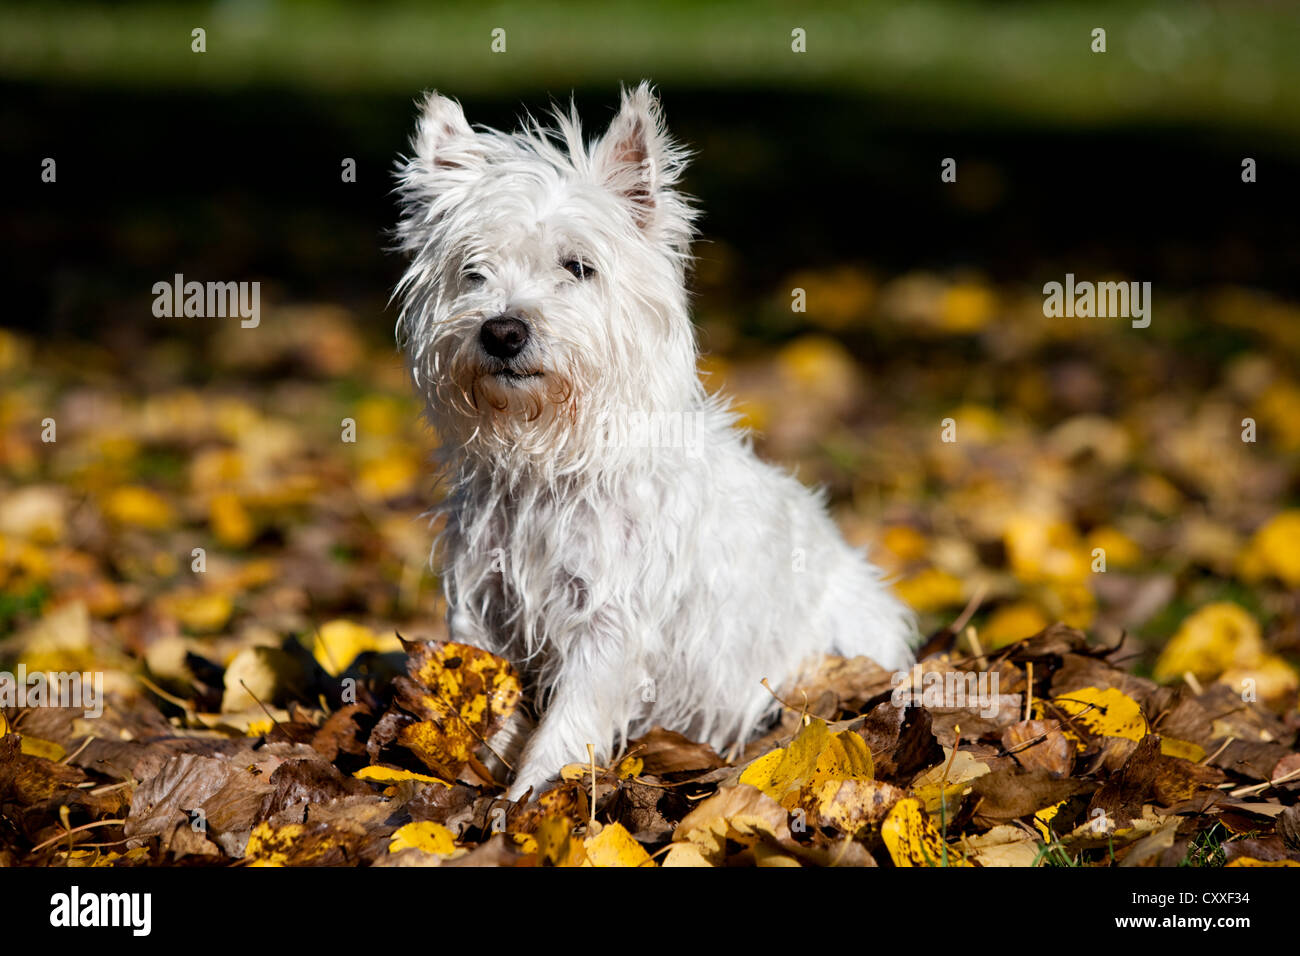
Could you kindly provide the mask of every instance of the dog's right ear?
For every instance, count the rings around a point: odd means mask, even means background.
[[[426,172],[433,173],[440,170],[469,168],[483,163],[483,155],[477,138],[467,121],[459,103],[436,92],[428,93],[421,107],[421,113],[412,142],[415,161],[423,166]]]
[[[431,235],[430,228],[443,220],[454,203],[457,187],[474,180],[487,162],[483,140],[470,128],[459,103],[432,91],[419,104],[420,113],[411,142],[411,154],[398,159],[396,174],[401,213],[395,233],[398,248],[412,256],[427,250]]]

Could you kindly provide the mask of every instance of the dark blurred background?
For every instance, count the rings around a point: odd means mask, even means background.
[[[1000,281],[1113,269],[1169,287],[1215,280],[1295,291],[1300,255],[1295,203],[1300,181],[1300,16],[1288,3],[956,3],[863,4],[316,3],[233,0],[212,4],[8,4],[0,17],[0,99],[7,198],[1,216],[12,283],[6,322],[48,334],[75,334],[116,320],[139,321],[151,282],[172,272],[263,278],[283,296],[338,299],[375,316],[401,267],[382,247],[394,217],[390,170],[412,127],[414,94],[431,87],[461,98],[472,121],[509,127],[521,112],[573,95],[593,127],[612,115],[617,85],[648,77],[659,83],[673,131],[698,151],[685,187],[703,200],[705,240],[724,246],[738,289],[751,290],[799,268],[856,258],[888,271],[971,266]],[[58,188],[41,188],[38,161],[49,155],[58,161]],[[960,162],[957,185],[940,183],[939,162],[950,155]],[[1242,157],[1258,160],[1259,183],[1241,184]],[[341,158],[357,159],[357,183],[340,182]],[[792,54],[790,30],[807,29],[807,54]],[[1107,53],[1091,53],[1090,30],[1107,29]],[[207,53],[191,53],[190,30],[206,29]],[[506,53],[491,53],[491,29],[506,29]]]

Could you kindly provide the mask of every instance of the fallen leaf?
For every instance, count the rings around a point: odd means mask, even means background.
[[[608,867],[634,867],[654,865],[649,855],[641,845],[623,826],[615,822],[602,827],[599,833],[584,840],[586,856],[583,866]]]
[[[909,797],[899,800],[889,812],[881,828],[882,839],[895,865],[901,867],[969,866],[970,865],[956,848],[948,846],[940,833],[929,820],[918,800]]]
[[[391,854],[409,848],[414,848],[422,852],[442,857],[450,857],[465,854],[465,850],[457,847],[454,834],[448,829],[440,824],[428,821],[407,823],[393,833],[388,849]]]

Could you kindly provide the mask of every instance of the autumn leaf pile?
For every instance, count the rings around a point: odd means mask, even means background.
[[[609,766],[571,765],[553,787],[522,806],[505,800],[493,737],[526,702],[512,668],[482,650],[447,642],[437,581],[428,569],[433,448],[393,349],[335,306],[270,309],[256,331],[229,326],[104,342],[45,342],[0,331],[0,669],[103,674],[103,715],[46,706],[0,709],[0,865],[1047,866],[1300,865],[1299,653],[1300,649],[1300,314],[1291,304],[1241,289],[1205,289],[1168,308],[1143,336],[1120,323],[1044,321],[1032,290],[928,272],[886,279],[852,266],[786,277],[807,291],[808,313],[792,316],[781,290],[730,315],[723,254],[699,274],[706,381],[733,394],[763,453],[828,488],[840,527],[888,570],[932,637],[905,680],[862,660],[829,660],[795,687],[775,687],[781,722],[731,760],[664,727],[633,741]],[[955,689],[987,690],[978,700],[953,698]]]

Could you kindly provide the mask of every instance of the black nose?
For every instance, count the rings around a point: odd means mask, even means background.
[[[484,321],[480,333],[480,342],[487,353],[497,358],[508,359],[517,355],[525,346],[529,337],[528,326],[520,319],[508,316],[500,316]]]

